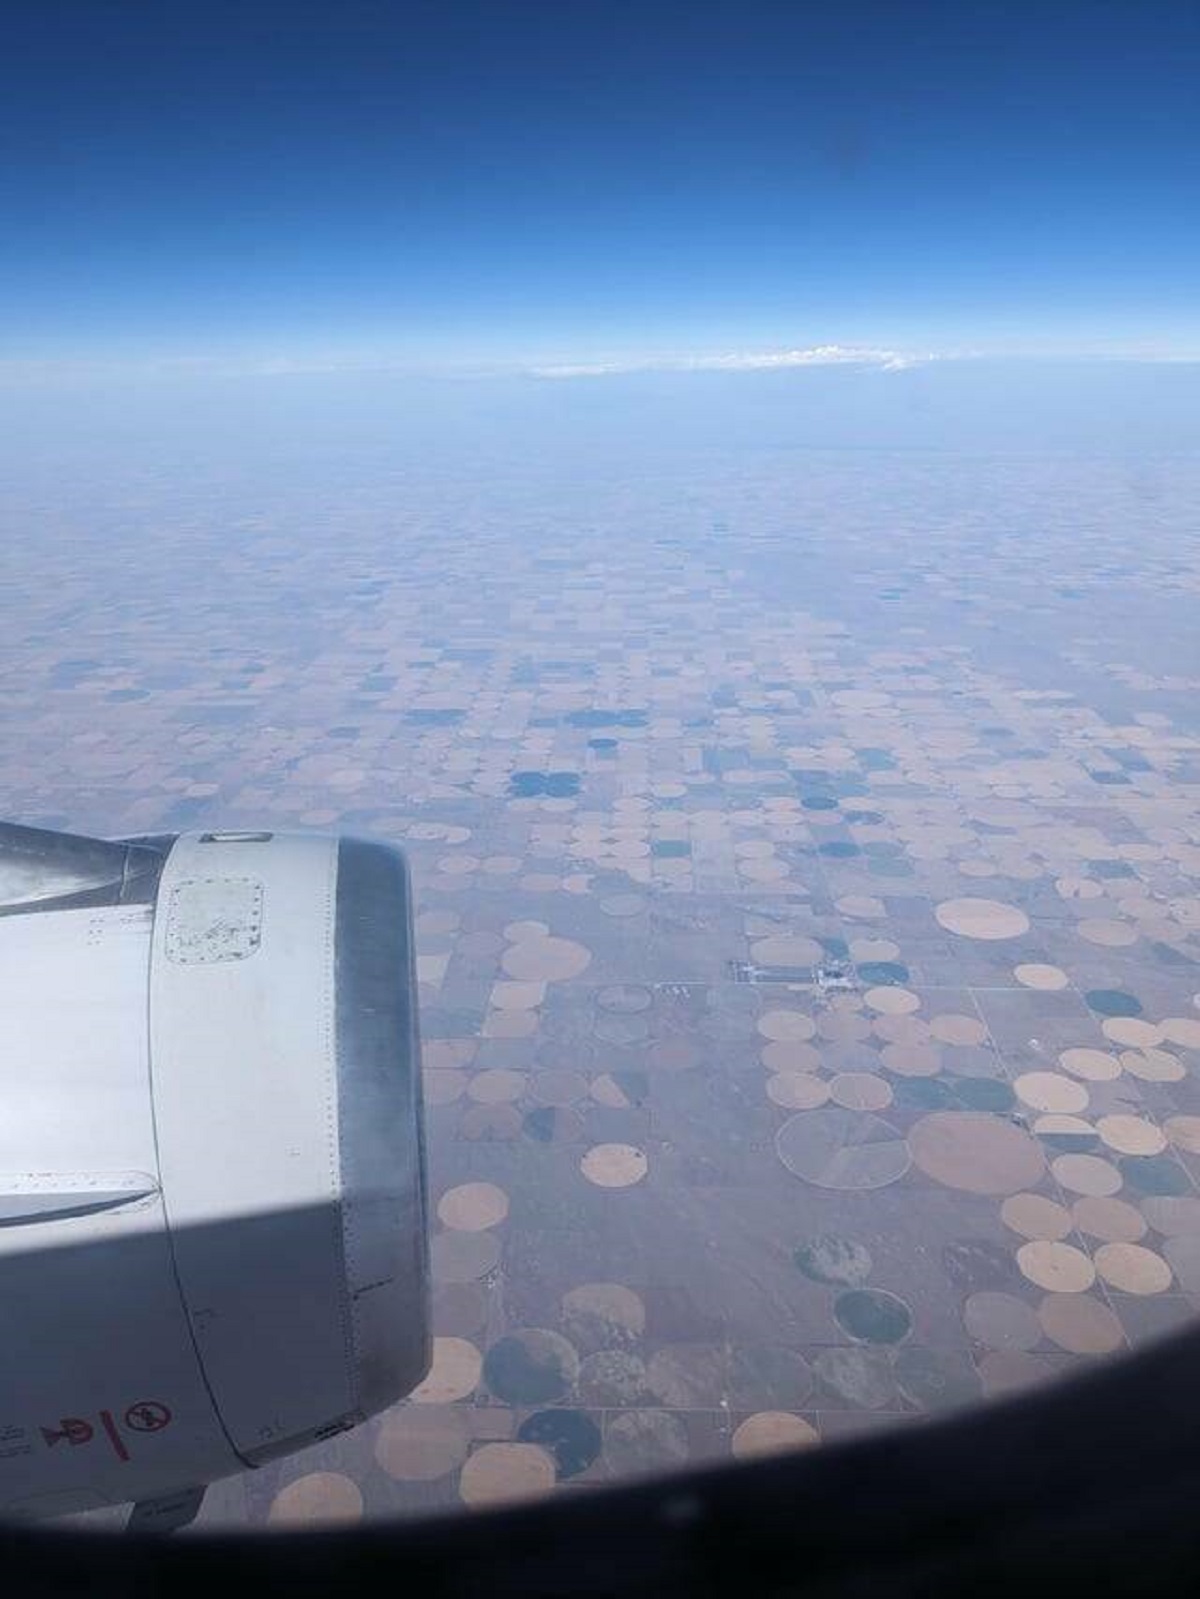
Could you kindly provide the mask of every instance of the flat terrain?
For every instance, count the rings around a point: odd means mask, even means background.
[[[352,828],[405,842],[416,873],[433,1234],[435,1367],[413,1402],[319,1449],[211,1490],[200,1526],[391,1516],[579,1486],[670,1466],[836,1439],[1012,1392],[1154,1337],[1195,1315],[1200,1288],[1200,468],[1185,459],[731,448],[562,462],[475,459],[466,445],[436,460],[261,461],[24,475],[6,517],[0,575],[4,814],[18,820],[116,835],[214,824]]]

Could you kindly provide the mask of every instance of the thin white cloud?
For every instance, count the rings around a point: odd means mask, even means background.
[[[252,378],[335,375],[467,380],[519,376],[546,379],[594,378],[638,373],[747,372],[834,366],[857,367],[893,372],[928,364],[988,359],[1022,363],[1052,360],[1194,365],[1200,363],[1200,346],[1175,348],[1135,347],[1108,350],[948,348],[937,351],[903,351],[884,347],[827,344],[805,348],[627,355],[591,360],[537,360],[515,357],[419,359],[402,353],[325,350],[288,352],[181,354],[152,357],[0,358],[0,387],[17,387],[25,383],[121,379]]]
[[[890,371],[900,370],[935,359],[932,355],[877,348],[835,345],[831,344],[801,349],[664,356],[588,363],[567,363],[537,366],[529,369],[532,376],[548,378],[571,378],[658,371],[755,371],[833,365],[871,366]]]

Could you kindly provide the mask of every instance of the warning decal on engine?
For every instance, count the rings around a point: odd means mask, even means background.
[[[127,1408],[124,1419],[127,1426],[136,1431],[143,1432],[153,1432],[165,1428],[172,1420],[172,1413],[166,1405],[156,1401],[141,1401]]]
[[[89,1417],[64,1417],[53,1423],[40,1425],[41,1439],[46,1448],[52,1450],[64,1445],[71,1449],[88,1445],[97,1437],[97,1427]],[[122,1420],[125,1429],[135,1434],[157,1433],[171,1424],[173,1413],[165,1403],[157,1400],[139,1400],[124,1409]],[[99,1427],[118,1458],[125,1463],[130,1459],[129,1449],[116,1418],[110,1410],[102,1409],[98,1414]]]

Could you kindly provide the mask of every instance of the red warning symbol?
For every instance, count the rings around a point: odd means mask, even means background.
[[[159,1431],[166,1427],[172,1419],[172,1411],[164,1404],[157,1401],[141,1401],[132,1405],[125,1411],[124,1420],[127,1427],[134,1431],[147,1433]]]
[[[94,1435],[94,1428],[89,1422],[81,1418],[63,1418],[57,1428],[41,1427],[41,1434],[47,1447],[52,1448],[62,1441],[74,1447],[89,1443]]]

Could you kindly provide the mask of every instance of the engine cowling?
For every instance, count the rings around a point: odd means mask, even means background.
[[[403,855],[391,846],[349,837],[271,832],[207,832],[119,844],[0,827],[0,993],[5,1111],[0,1131],[0,1513],[54,1514],[116,1503],[154,1500],[270,1460],[352,1426],[408,1393],[427,1372],[430,1346],[422,1116],[410,881]]]

